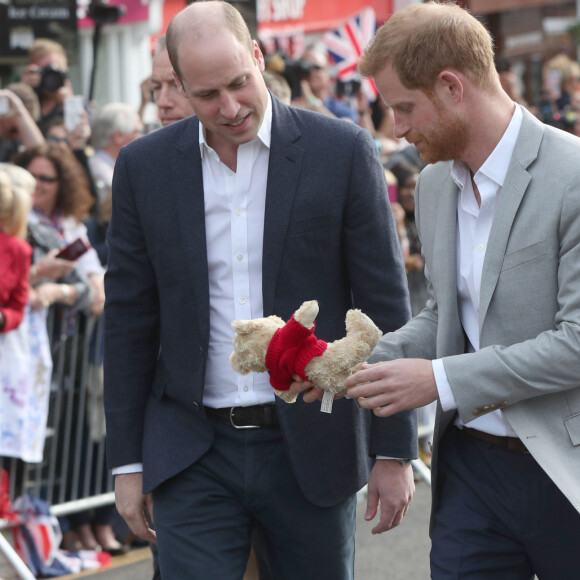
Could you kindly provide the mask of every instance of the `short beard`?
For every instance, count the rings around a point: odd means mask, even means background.
[[[446,109],[438,98],[434,96],[433,103],[437,113],[437,126],[432,136],[425,142],[426,146],[420,154],[425,163],[429,164],[441,161],[447,161],[460,159],[465,151],[469,138],[469,125],[466,118],[460,112],[451,113]]]

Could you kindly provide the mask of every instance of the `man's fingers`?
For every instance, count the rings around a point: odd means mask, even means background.
[[[303,400],[307,403],[311,403],[317,401],[321,401],[324,393],[323,389],[317,388],[312,388],[304,393]]]
[[[379,498],[378,493],[374,492],[369,488],[368,491],[367,506],[364,518],[366,521],[370,521],[376,516],[378,508],[379,502]]]

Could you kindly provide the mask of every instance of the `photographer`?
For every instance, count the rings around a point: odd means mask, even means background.
[[[68,62],[66,52],[61,44],[50,39],[39,38],[34,41],[29,50],[29,63],[25,68],[20,79],[34,88],[39,97],[41,110],[41,117],[38,123],[40,129],[44,130],[48,122],[54,117],[63,115],[63,105],[65,97],[73,95],[73,90],[68,75]]]

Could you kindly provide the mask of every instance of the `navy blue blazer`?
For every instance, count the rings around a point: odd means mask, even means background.
[[[106,283],[105,334],[105,398],[108,466],[112,467],[142,461],[145,493],[195,462],[212,445],[213,431],[203,408],[204,373],[209,339],[209,293],[203,188],[197,117],[191,117],[139,139],[123,149],[117,160],[113,184],[113,215],[108,234],[110,252]],[[396,330],[409,319],[407,283],[394,220],[388,204],[385,178],[371,134],[350,123],[286,106],[273,97],[272,135],[267,184],[263,253],[263,315],[277,314],[286,320],[304,300],[318,299],[317,337],[331,342],[345,335],[344,320],[348,308],[361,308],[384,332]],[[417,451],[415,411],[407,412],[388,419],[378,419],[345,398],[335,402],[331,416],[320,412],[320,404],[287,404],[277,398],[276,403],[288,454],[303,492],[314,504],[327,507],[343,500],[366,484],[373,454],[415,458]]]

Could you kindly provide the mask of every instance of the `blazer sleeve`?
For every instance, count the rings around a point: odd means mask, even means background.
[[[406,323],[410,316],[409,296],[403,258],[397,233],[395,220],[388,202],[387,185],[383,169],[379,161],[375,145],[369,134],[362,132],[359,137],[359,142],[354,151],[351,176],[350,198],[347,206],[343,231],[345,252],[354,305],[370,316],[383,332],[394,331]],[[372,456],[379,455],[403,458],[417,458],[417,419],[415,410],[409,410],[388,418],[379,418],[371,413],[371,434],[369,451]],[[381,261],[377,263],[377,250]]]
[[[104,397],[107,431],[107,460],[110,468],[128,464],[142,462],[142,450],[144,415],[159,352],[159,307],[155,276],[148,254],[136,196],[145,192],[134,191],[126,153],[123,149],[117,159],[113,184],[113,211],[108,233],[109,261],[105,279],[106,304],[105,309],[104,354]]]

